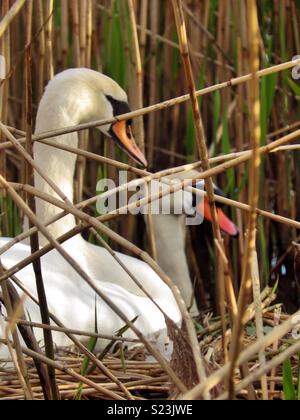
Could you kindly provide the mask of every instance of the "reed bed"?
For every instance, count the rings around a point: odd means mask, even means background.
[[[0,276],[3,297],[13,334],[0,338],[16,351],[15,370],[0,368],[0,399],[88,399],[285,399],[300,399],[298,358],[300,343],[290,335],[299,316],[300,290],[296,248],[291,243],[298,240],[300,207],[299,144],[299,89],[300,44],[299,29],[300,7],[296,0],[281,2],[232,1],[162,0],[34,0],[3,0],[0,6],[0,53],[6,61],[6,77],[0,81],[0,235],[13,238],[0,254],[26,238],[31,237],[31,257],[8,270],[1,265]],[[177,288],[157,264],[153,229],[149,216],[147,235],[140,219],[124,212],[150,203],[164,195],[148,196],[106,215],[98,216],[95,211],[97,181],[103,177],[118,180],[118,170],[128,170],[132,186],[155,178],[170,185],[167,176],[188,173],[191,169],[200,171],[196,179],[205,179],[213,223],[190,228],[186,245],[191,274],[195,281],[195,296],[202,315],[192,320]],[[193,378],[183,376],[178,366],[166,361],[159,352],[94,283],[61,244],[79,232],[93,243],[100,243],[117,259],[111,248],[124,251],[145,260],[172,290],[182,314],[185,329],[180,332]],[[75,336],[86,333],[66,329],[48,310],[40,267],[40,257],[54,248],[136,334],[141,345],[139,350],[126,352],[122,344],[117,353],[97,359]],[[69,67],[89,67],[109,75],[128,91],[132,112],[113,118],[33,135],[36,111],[46,83],[58,72]],[[45,351],[21,348],[14,326],[27,324],[15,307],[7,278],[20,287],[18,272],[28,264],[33,264],[37,279],[42,325],[35,326],[44,329]],[[73,205],[32,158],[32,145],[34,140],[78,155]],[[112,122],[133,118],[135,136],[141,149],[146,151],[150,167],[144,170],[134,166],[93,128]],[[35,214],[34,197],[38,197],[61,208],[59,218],[69,213],[76,216],[79,226],[59,238],[52,237],[46,225],[41,224]],[[215,205],[218,201],[227,205],[229,214],[239,227],[240,235],[235,241],[222,237],[217,222]],[[50,319],[73,341],[75,349],[53,352]],[[50,141],[53,136],[77,131],[80,135],[79,148],[65,147]],[[52,187],[59,198],[52,197],[33,188],[32,170],[37,171]],[[170,186],[173,192],[185,187],[197,194],[193,181],[184,178]],[[222,187],[228,198],[213,194],[212,181]],[[96,368],[91,374],[82,369],[86,357]],[[40,248],[37,233],[42,232],[50,244]],[[30,221],[29,231],[21,233],[24,214]],[[103,193],[103,198],[126,187],[121,185],[114,191]],[[125,343],[120,337],[109,337],[114,342]],[[31,358],[40,363],[35,368]],[[156,362],[146,361],[150,355]]]

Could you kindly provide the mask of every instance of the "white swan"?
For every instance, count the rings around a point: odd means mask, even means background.
[[[117,83],[100,73],[87,69],[69,69],[57,75],[48,85],[39,106],[36,123],[36,133],[106,118],[128,111],[127,96]],[[163,314],[143,293],[128,275],[105,249],[91,244],[78,235],[66,242],[63,246],[97,284],[126,315],[129,320],[138,315],[135,325],[150,339],[167,336],[167,332]],[[42,267],[49,308],[68,328],[95,332],[95,294],[68,264],[55,250],[42,257]],[[37,142],[34,147],[34,158],[44,171],[49,176],[71,201],[73,200],[73,183],[76,159],[75,155]],[[118,253],[118,257],[142,284],[155,301],[175,323],[180,323],[181,316],[171,291],[149,266],[140,260]],[[145,159],[137,147],[131,135],[129,122],[122,122],[109,126],[100,127],[102,132],[118,141],[119,145],[138,162],[145,164]],[[125,324],[101,299],[97,298],[98,332],[105,334],[113,334]],[[30,247],[26,244],[17,244],[1,256],[2,264],[8,269],[30,255]],[[58,237],[74,227],[77,223],[72,215],[68,215],[48,228],[52,235]],[[57,208],[37,199],[37,214],[40,221],[45,222],[61,211]],[[31,266],[27,266],[16,275],[30,291],[36,295],[34,274]],[[32,321],[40,322],[39,308],[27,298],[25,302],[25,307]],[[76,147],[78,142],[77,132],[54,138],[58,142]],[[56,196],[52,189],[40,176],[35,175],[35,186],[46,193]],[[54,332],[54,341],[57,346],[67,346],[71,342],[64,334]],[[0,338],[4,336],[5,322],[0,314]],[[6,346],[0,346],[0,357],[8,357],[8,352]],[[42,331],[36,328],[35,333],[38,340],[42,340]],[[9,238],[0,238],[0,247],[8,243]],[[98,339],[97,350],[101,349],[106,343]],[[127,330],[127,337],[134,337],[133,331]],[[40,236],[41,244],[45,243],[44,237]]]
[[[163,198],[165,207],[170,209],[170,214],[152,214],[152,222],[157,255],[157,260],[159,265],[178,287],[191,315],[196,316],[199,314],[194,296],[194,289],[190,274],[186,252],[186,217],[194,217],[195,210],[203,216],[207,220],[211,221],[211,215],[207,199],[202,200],[200,196],[196,205],[195,198],[189,191],[179,191],[175,197],[168,195]],[[236,236],[238,233],[238,228],[228,218],[217,203],[218,222],[222,231],[231,236]],[[199,172],[192,170],[165,177],[167,179],[180,181],[188,179],[196,180],[200,176]],[[204,190],[204,181],[198,181],[195,186],[200,190]],[[213,186],[215,194],[223,196],[224,194],[217,186]],[[168,189],[167,185],[160,183],[159,185],[161,189]],[[148,222],[146,216],[144,221]],[[201,223],[202,219],[197,221]]]

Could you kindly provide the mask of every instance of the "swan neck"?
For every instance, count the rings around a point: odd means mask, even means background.
[[[69,201],[73,202],[74,198],[74,189],[73,185],[75,173],[76,161],[76,155],[41,143],[36,142],[34,146],[34,158],[36,162],[42,170],[56,185],[63,194],[67,197]],[[36,128],[35,132],[38,133],[50,130],[54,128],[61,128],[76,124],[76,122],[70,120],[70,118],[63,118],[63,113],[57,112],[51,119],[51,114],[40,112],[37,117]],[[46,223],[60,213],[61,209],[37,198],[36,204],[37,216],[42,223]],[[76,226],[75,216],[69,215],[49,226],[50,233],[56,238],[62,235]],[[68,146],[78,147],[78,137],[77,133],[71,133],[65,135],[53,138],[52,141]],[[47,182],[39,175],[35,172],[35,185],[39,190],[56,198],[59,198]],[[42,237],[40,241],[44,242]]]
[[[185,217],[177,215],[167,215],[160,214],[156,215],[152,215],[156,247],[159,265],[179,288],[186,305],[189,307],[191,303],[193,295],[193,289],[185,250],[186,244],[186,234]],[[197,309],[195,303],[191,310],[192,315],[197,315]]]

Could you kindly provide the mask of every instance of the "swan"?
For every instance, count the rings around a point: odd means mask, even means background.
[[[109,118],[129,111],[127,96],[123,89],[114,81],[101,73],[88,69],[67,69],[54,77],[48,84],[39,105],[37,114],[35,134],[91,121]],[[106,249],[87,242],[80,234],[63,243],[63,246],[94,281],[127,316],[131,320],[137,317],[135,324],[149,340],[163,342],[167,337],[167,330],[164,316],[154,303],[144,294]],[[91,332],[95,332],[95,305],[96,305],[98,328],[99,333],[111,335],[124,326],[124,322],[99,298],[95,299],[95,294],[68,263],[54,250],[41,258],[42,269],[49,309],[68,328]],[[34,159],[44,171],[55,183],[71,202],[73,201],[73,185],[76,161],[76,155],[36,142],[34,146]],[[181,320],[181,314],[170,289],[146,263],[137,259],[120,253],[116,253],[120,260],[140,282],[159,307],[179,326]],[[124,121],[100,127],[100,130],[108,137],[112,139],[136,161],[145,166],[146,160],[133,139],[130,126],[131,121]],[[30,255],[30,246],[25,242],[17,244],[1,255],[1,262],[5,268],[9,268]],[[76,219],[70,214],[49,226],[50,233],[57,238],[76,226]],[[36,198],[36,214],[43,224],[61,211],[57,207]],[[18,272],[17,277],[30,292],[36,295],[35,277],[32,266],[30,265]],[[24,307],[32,322],[41,322],[39,309],[29,298],[25,298]],[[78,147],[78,133],[70,133],[53,138],[57,143]],[[35,172],[35,187],[44,192],[58,198],[52,188]],[[53,332],[53,339],[57,347],[66,347],[72,343],[64,334]],[[1,309],[0,318],[0,339],[5,337],[5,321]],[[9,356],[7,347],[0,344],[0,358],[5,358]],[[95,351],[100,351],[108,343],[98,339]],[[38,342],[43,340],[42,329],[34,329]],[[0,238],[0,248],[9,242],[11,238]],[[128,330],[125,335],[131,338],[136,338],[132,331]],[[39,244],[43,245],[48,241],[41,235]],[[24,294],[18,289],[20,296]]]
[[[201,215],[203,219],[210,221],[212,220],[207,198],[203,198],[199,197],[196,204],[195,196],[187,190],[175,194],[175,198],[171,195],[166,195],[163,199],[165,207],[170,209],[169,214],[163,214],[161,211],[152,213],[152,223],[158,264],[179,289],[187,307],[191,315],[194,317],[199,315],[194,296],[194,289],[190,274],[186,252],[186,239],[187,217],[194,217],[196,212]],[[220,204],[216,203],[218,218],[218,224],[223,232],[233,237],[238,236],[238,230],[236,226],[224,213]],[[199,171],[191,170],[164,177],[164,178],[170,181],[182,181],[188,179],[200,179]],[[151,184],[156,192],[160,187],[163,190],[169,187],[165,184],[157,182]],[[204,181],[201,180],[196,183],[196,188],[203,191],[205,188]],[[214,194],[224,196],[223,191],[214,184]],[[146,224],[148,219],[146,216],[145,220]],[[201,218],[198,222],[202,222]]]

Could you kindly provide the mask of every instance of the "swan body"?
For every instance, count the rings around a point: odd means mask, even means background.
[[[59,318],[66,327],[89,332],[95,332],[95,304],[97,311],[97,329],[100,334],[112,335],[125,324],[100,298],[96,297],[95,293],[80,277],[71,267],[66,265],[64,260],[55,250],[42,257],[42,265],[45,287],[50,311]],[[124,274],[111,255],[101,248],[98,257],[105,259],[111,270],[107,268],[98,274],[100,280],[94,281],[97,285],[126,315],[131,320],[138,315],[135,325],[153,342],[165,340],[167,336],[165,325],[164,316],[146,296],[134,294],[127,288],[118,284],[118,278]],[[180,315],[169,289],[166,285],[162,284],[160,279],[144,262],[117,252],[118,256],[134,275],[140,279],[152,284],[152,290],[159,287],[160,295],[155,300],[175,322],[180,323]],[[29,245],[19,244],[3,255],[2,262],[5,267],[10,267],[30,255]],[[28,266],[19,272],[17,276],[25,287],[34,295],[36,295],[35,277],[32,266]],[[30,320],[34,322],[41,322],[39,307],[27,297],[24,304],[26,312],[30,314]],[[56,346],[65,347],[72,344],[65,334],[54,332],[53,335]],[[74,241],[69,241],[63,246],[74,257]],[[100,351],[107,345],[107,341],[98,339],[96,350]],[[8,357],[8,352],[5,346],[0,347],[0,358]],[[42,329],[36,329],[35,334],[38,341],[43,341]],[[86,270],[86,265],[84,255],[79,260],[76,255],[77,262]],[[0,246],[6,245],[10,238],[0,238]],[[126,337],[135,338],[134,333],[129,329],[126,333]],[[4,338],[4,323],[2,323],[2,332],[0,324],[0,336]],[[23,292],[18,288],[19,295],[23,297]],[[112,279],[112,271],[116,276]]]
[[[126,93],[111,79],[97,72],[86,69],[70,69],[59,74],[49,83],[39,106],[36,123],[36,133],[106,118],[111,118],[119,112],[129,110]],[[101,290],[123,311],[127,318],[131,320],[137,316],[135,324],[149,340],[164,340],[167,336],[167,330],[163,314],[139,288],[109,253],[103,248],[90,244],[79,235],[62,244],[65,249],[87,273]],[[95,332],[95,293],[54,249],[41,259],[43,277],[50,311],[60,319],[67,328]],[[34,143],[34,158],[37,163],[72,202],[73,200],[73,183],[76,159],[75,155],[43,144]],[[181,320],[180,312],[170,289],[147,264],[135,258],[117,252],[119,258],[140,282],[156,303],[175,323],[180,324]],[[96,301],[98,333],[114,335],[117,330],[124,326],[124,322],[97,296]],[[117,127],[108,125],[100,128],[108,137],[115,138],[135,160],[144,164],[145,160],[130,135],[126,139],[127,127],[124,122]],[[15,245],[1,256],[2,265],[8,269],[30,255],[30,247],[26,242]],[[49,231],[56,238],[65,233],[76,225],[75,219],[71,214],[49,226]],[[38,218],[43,224],[62,210],[37,198],[36,203]],[[36,296],[35,278],[31,264],[17,273],[18,279]],[[39,308],[27,297],[23,306],[33,322],[40,322]],[[57,142],[74,147],[78,144],[77,132],[54,138]],[[56,193],[39,175],[35,174],[35,186],[42,191],[57,197]],[[63,333],[53,333],[56,346],[66,346],[72,343]],[[5,336],[5,323],[0,314],[0,338]],[[0,357],[8,357],[7,346],[0,346]],[[43,339],[42,329],[34,329],[38,342]],[[98,340],[97,351],[106,346],[105,340]],[[0,237],[0,247],[4,246],[10,239]],[[125,335],[134,338],[134,333],[129,329]],[[40,244],[44,245],[47,241],[40,235]]]

